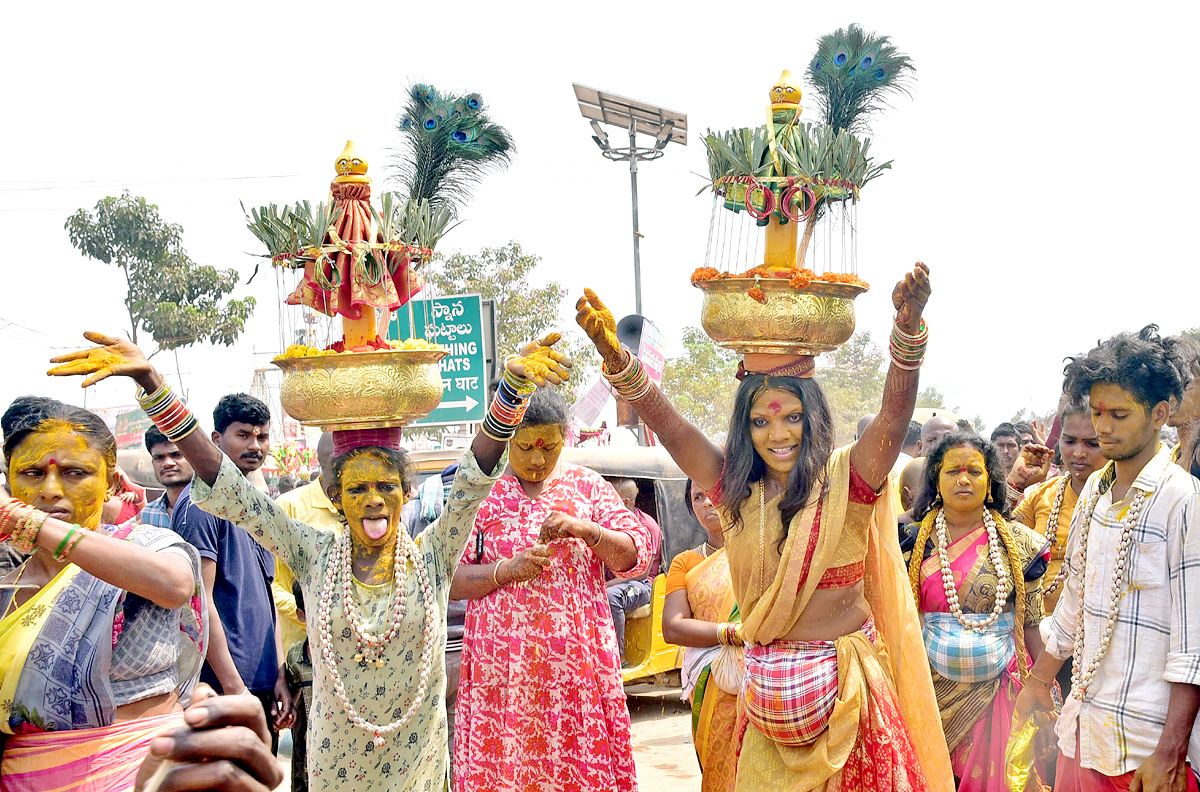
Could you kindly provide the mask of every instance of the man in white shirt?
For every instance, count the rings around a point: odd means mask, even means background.
[[[1058,721],[1059,754],[1054,792],[1108,789],[1153,792],[1197,790],[1197,779],[1186,762],[1200,760],[1200,730],[1195,727],[1200,704],[1200,483],[1170,460],[1170,450],[1159,443],[1159,432],[1169,414],[1172,400],[1179,400],[1191,375],[1175,341],[1160,339],[1153,324],[1136,335],[1122,334],[1068,363],[1064,390],[1075,399],[1088,399],[1101,451],[1110,462],[1088,478],[1074,513],[1064,561],[1069,573],[1055,612],[1040,624],[1046,650],[1037,660],[1016,703],[1018,712],[1053,708],[1049,687],[1066,658],[1073,658],[1073,687]]]

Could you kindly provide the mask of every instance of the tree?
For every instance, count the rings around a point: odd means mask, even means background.
[[[666,360],[662,386],[663,391],[681,414],[717,442],[723,441],[727,433],[738,383],[733,374],[737,366],[738,356],[733,352],[721,348],[698,327],[688,326],[683,329],[683,355]]]
[[[151,335],[159,350],[182,348],[203,340],[228,346],[235,342],[255,305],[254,297],[225,301],[240,279],[235,269],[221,270],[193,262],[182,247],[182,226],[165,222],[155,205],[126,191],[119,197],[107,197],[97,202],[93,213],[81,208],[67,219],[65,227],[72,245],[88,257],[119,267],[125,278],[130,340],[137,344],[139,329]]]
[[[872,343],[869,330],[853,335],[846,343],[828,355],[829,365],[820,367],[819,379],[831,406],[836,442],[841,445],[854,439],[857,421],[865,414],[878,412],[881,403],[885,379],[883,351]]]
[[[563,321],[560,315],[568,296],[566,287],[554,280],[538,288],[530,283],[530,277],[541,261],[538,256],[524,252],[519,243],[512,241],[498,248],[485,248],[474,254],[455,252],[427,273],[428,282],[441,294],[477,293],[484,299],[494,300],[497,320],[497,351],[500,356],[515,353],[530,341],[552,332],[562,332],[564,337],[557,347],[570,356],[574,363],[571,381],[559,389],[569,402],[574,400],[585,382],[589,369],[598,366],[598,358],[591,344],[570,324]]]
[[[944,395],[940,390],[933,386],[927,386],[919,391],[916,400],[915,408],[945,408]]]

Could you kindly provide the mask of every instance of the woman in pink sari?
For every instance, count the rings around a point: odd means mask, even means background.
[[[959,792],[1008,792],[1005,776],[1005,758],[1015,701],[1034,658],[1043,648],[1037,626],[1043,615],[1041,583],[1049,559],[1048,540],[1022,524],[1007,521],[1005,474],[993,444],[973,434],[959,433],[946,437],[927,458],[924,487],[914,507],[914,514],[923,516],[910,565],[910,577],[923,622],[923,632],[932,670],[935,691]]]

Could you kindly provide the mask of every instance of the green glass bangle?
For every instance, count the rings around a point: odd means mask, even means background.
[[[53,558],[57,561],[64,560],[63,552],[71,538],[77,531],[82,529],[78,524],[73,524],[68,530],[68,531],[53,554]]]

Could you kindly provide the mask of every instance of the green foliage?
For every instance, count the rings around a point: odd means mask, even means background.
[[[592,346],[572,322],[563,321],[560,312],[567,299],[567,288],[555,281],[536,287],[529,280],[541,261],[538,256],[524,252],[519,243],[513,241],[501,247],[484,249],[472,254],[458,252],[442,260],[426,274],[429,281],[438,294],[480,294],[482,298],[494,300],[497,319],[497,352],[502,357],[516,353],[530,341],[539,339],[552,332],[562,332],[564,337],[555,347],[567,354],[574,362],[571,381],[559,391],[572,402],[587,383],[589,370],[598,366],[599,360]]]
[[[920,408],[946,408],[945,399],[944,394],[934,386],[930,385],[920,390],[917,395],[915,407]]]
[[[850,340],[828,355],[828,366],[823,366],[818,370],[817,377],[825,392],[832,409],[836,443],[840,445],[851,442],[854,438],[857,421],[865,414],[878,412],[881,403],[886,375],[884,369],[885,353],[872,342],[870,331],[853,334]]]
[[[1200,343],[1200,327],[1197,327],[1181,331],[1180,335]]]
[[[253,296],[240,300],[226,299],[240,281],[236,269],[221,270],[193,262],[182,247],[182,227],[164,221],[156,206],[126,191],[119,197],[107,197],[96,203],[93,213],[81,208],[67,219],[65,226],[73,246],[86,256],[122,269],[127,284],[125,303],[130,324],[130,339],[137,344],[139,329],[148,333],[161,349],[175,349],[203,341],[230,346],[236,341],[256,303]]]
[[[738,383],[734,376],[739,356],[715,344],[699,327],[688,326],[683,328],[683,353],[666,361],[662,386],[664,392],[679,412],[716,442],[723,442],[727,433]]]

